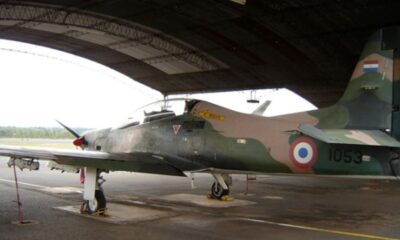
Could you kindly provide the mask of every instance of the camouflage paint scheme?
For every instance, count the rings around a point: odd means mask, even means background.
[[[239,113],[204,101],[191,100],[187,102],[187,111],[183,115],[170,117],[123,129],[109,129],[103,130],[104,137],[100,137],[98,131],[85,136],[90,150],[95,150],[95,146],[101,146],[102,151],[117,153],[149,152],[160,156],[168,163],[181,171],[248,172],[351,175],[368,175],[389,176],[394,174],[393,155],[400,146],[400,142],[390,136],[392,125],[392,96],[394,83],[393,68],[394,50],[382,50],[384,30],[379,30],[369,39],[357,64],[348,86],[341,99],[333,106],[318,110],[268,118],[256,115]],[[378,68],[373,71],[364,70],[365,63],[372,63]],[[304,143],[306,147],[302,149],[295,145]],[[312,154],[311,159],[307,159],[307,154]],[[295,157],[294,151],[300,151]]]
[[[342,98],[334,105],[323,109],[273,117],[265,117],[252,114],[239,113],[208,102],[196,100],[187,100],[185,113],[178,116],[170,116],[138,124],[133,124],[118,128],[111,128],[89,132],[82,136],[85,141],[85,151],[77,151],[73,153],[62,151],[0,147],[0,155],[50,159],[62,164],[91,167],[103,169],[133,171],[184,176],[183,171],[196,172],[246,173],[251,172],[343,175],[392,176],[398,172],[398,151],[400,144],[393,135],[397,130],[398,121],[395,117],[398,111],[394,96],[398,79],[394,77],[396,56],[394,48],[390,49],[390,45],[400,43],[400,28],[380,29],[370,37],[357,64]]]

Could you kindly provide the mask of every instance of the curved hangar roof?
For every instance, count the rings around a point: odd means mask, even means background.
[[[370,33],[378,28],[399,23],[400,17],[400,1],[392,0],[264,0],[198,0],[194,1],[178,0],[94,0],[80,1],[45,0],[41,1],[0,1],[0,38],[16,40],[50,47],[81,56],[106,65],[166,94],[182,92],[188,92],[286,87],[297,92],[319,106],[323,106],[334,102],[340,95],[350,76],[363,44]]]

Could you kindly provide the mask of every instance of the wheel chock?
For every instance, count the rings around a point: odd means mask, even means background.
[[[106,216],[106,212],[107,208],[101,208],[103,209],[99,209],[95,212],[90,215],[94,216],[99,217],[104,217]]]
[[[225,195],[221,197],[221,201],[232,201],[235,199],[231,196],[229,195]]]
[[[223,196],[219,199],[214,197],[210,194],[208,194],[207,197],[209,199],[211,199],[223,201],[233,201],[234,199],[233,197],[229,195],[225,195]]]

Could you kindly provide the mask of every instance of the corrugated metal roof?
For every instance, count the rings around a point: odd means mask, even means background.
[[[167,94],[173,93],[286,87],[297,92],[319,106],[325,106],[337,100],[346,85],[364,42],[370,33],[381,27],[400,24],[400,1],[390,0],[346,0],[248,0],[244,6],[228,0],[209,0],[187,1],[175,0],[121,1],[51,1],[0,1],[0,37],[51,47],[85,57],[108,66],[129,76],[133,79]]]

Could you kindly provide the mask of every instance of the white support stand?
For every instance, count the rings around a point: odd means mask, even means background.
[[[97,182],[97,170],[96,168],[92,168],[86,167],[86,171],[84,187],[83,198],[84,200],[93,201],[94,201],[95,197],[95,193]]]

